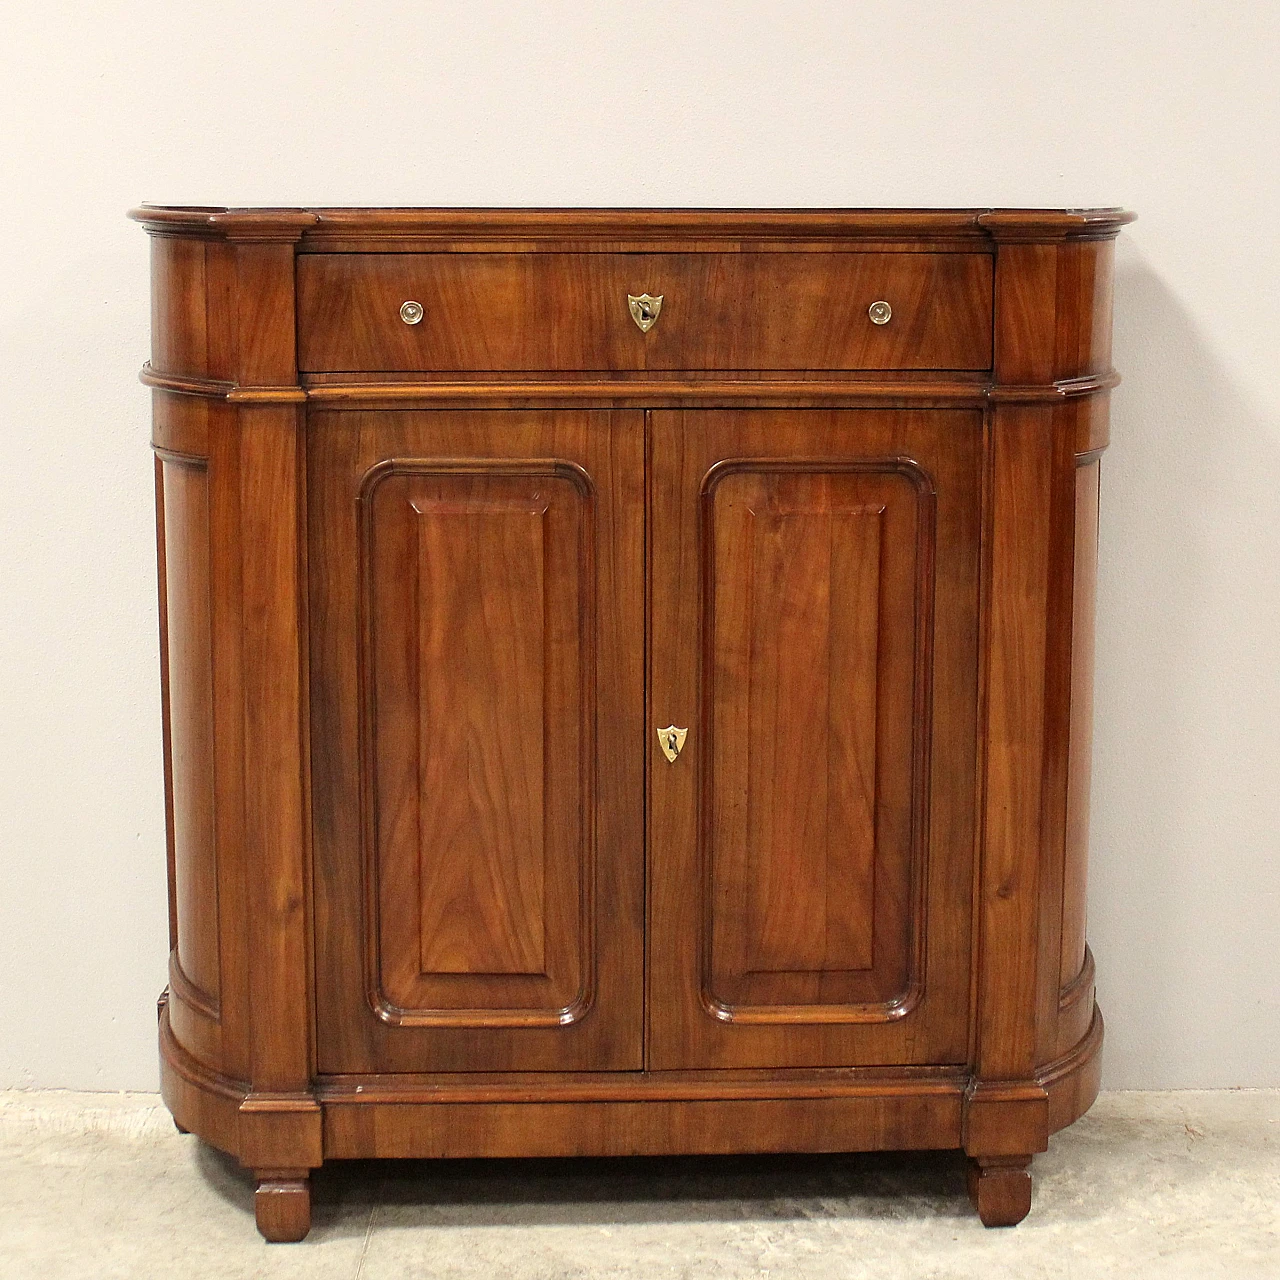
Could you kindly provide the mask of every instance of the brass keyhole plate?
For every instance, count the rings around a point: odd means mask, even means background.
[[[657,730],[662,751],[669,762],[674,763],[684,746],[688,732],[688,728],[679,728],[673,724]]]
[[[662,307],[663,295],[654,296],[646,293],[640,295],[628,295],[627,300],[632,318],[642,332],[648,332],[657,321]]]

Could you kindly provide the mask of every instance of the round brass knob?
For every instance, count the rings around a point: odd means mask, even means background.
[[[892,316],[892,308],[887,301],[880,300],[872,303],[868,309],[868,316],[873,324],[882,325],[888,323]]]
[[[399,315],[405,324],[416,325],[423,319],[424,309],[421,303],[413,300],[407,300],[401,304]]]

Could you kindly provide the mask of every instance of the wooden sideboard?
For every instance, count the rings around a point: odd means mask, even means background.
[[[1102,1030],[1084,931],[1099,458],[1108,441],[1113,243],[1123,211],[270,210],[143,207],[132,214],[152,234],[153,394],[172,954],[159,1021],[163,1093],[176,1121],[255,1170],[258,1227],[269,1240],[299,1240],[310,1226],[309,1172],[327,1158],[641,1154],[964,1148],[982,1221],[1012,1225],[1030,1209],[1030,1159],[1097,1094]]]

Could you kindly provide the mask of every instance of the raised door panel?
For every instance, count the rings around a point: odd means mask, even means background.
[[[1100,461],[1096,459],[1075,471],[1074,552],[1073,556],[1069,754],[1063,886],[1063,915],[1060,946],[1060,984],[1064,994],[1071,989],[1086,967],[1086,893],[1093,710],[1095,608],[1098,544]]]
[[[708,583],[702,673],[708,714],[704,729],[711,768],[704,784],[711,893],[708,997],[721,1017],[760,1021],[794,1015],[849,1020],[904,1004],[912,995],[919,916],[911,891],[919,882],[923,827],[916,789],[921,776],[927,655],[917,650],[930,637],[934,535],[932,483],[911,463],[819,461],[724,463],[709,475],[702,493]]]
[[[215,1020],[219,1016],[220,986],[218,862],[215,818],[213,616],[209,464],[206,458],[165,452],[158,455],[158,493],[161,522],[162,626],[170,848],[175,945],[170,964],[170,983],[183,1003]]]
[[[506,1017],[553,1026],[575,1020],[589,1002],[586,922],[592,917],[590,799],[596,693],[590,682],[595,615],[590,480],[571,464],[391,462],[370,472],[361,495],[364,627],[365,743],[370,776],[372,915],[379,1013],[389,1022],[448,1026]]]
[[[313,700],[312,704],[319,1064],[323,1072],[610,1069],[641,1066],[643,853],[642,827],[643,452],[640,413],[316,413],[309,424]]]
[[[974,850],[980,417],[971,413],[802,411],[654,414],[651,699],[654,724],[690,725],[685,748],[670,765],[656,752],[651,768],[650,1050],[654,1067],[760,1067],[963,1062],[967,1051],[971,872]]]

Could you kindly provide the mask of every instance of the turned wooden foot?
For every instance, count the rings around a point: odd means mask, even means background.
[[[301,1241],[308,1233],[311,1223],[309,1170],[255,1170],[257,1185],[255,1196],[255,1214],[258,1230],[268,1242],[284,1243]]]
[[[970,1158],[968,1173],[968,1189],[970,1198],[985,1227],[1001,1227],[1017,1225],[1030,1210],[1032,1185],[1030,1172],[1031,1156],[1024,1157]]]

